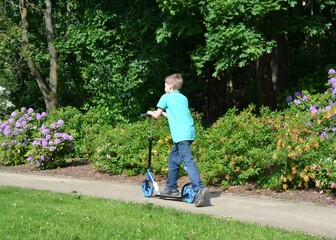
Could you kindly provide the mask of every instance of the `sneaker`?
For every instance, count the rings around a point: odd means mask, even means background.
[[[160,192],[162,193],[160,194],[174,197],[176,197],[180,196],[180,193],[178,189],[177,188],[170,190],[169,191],[166,187],[166,189]]]
[[[201,207],[206,205],[207,201],[208,193],[209,193],[209,189],[207,187],[203,186],[198,190],[197,194],[196,192],[195,201],[195,206],[197,207]]]

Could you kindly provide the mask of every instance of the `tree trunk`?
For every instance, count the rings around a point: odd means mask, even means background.
[[[273,37],[277,42],[277,46],[273,51],[271,55],[270,64],[272,75],[272,80],[274,88],[275,96],[278,97],[288,86],[288,69],[287,58],[288,60],[287,51],[287,40],[285,35],[278,35]]]
[[[259,57],[257,61],[256,68],[257,82],[258,88],[259,100],[261,105],[270,107],[271,109],[275,109],[276,105],[275,93],[274,91],[272,79],[272,75],[270,65],[270,55],[264,55]]]
[[[271,108],[271,109],[275,109],[277,104],[277,97],[287,88],[288,84],[288,76],[287,53],[287,40],[285,35],[276,35],[272,37],[277,41],[277,46],[275,47],[270,55],[264,55],[260,57],[257,61],[256,70],[257,74],[257,78],[259,97],[261,105],[267,106]]]
[[[37,67],[31,55],[27,53],[29,48],[28,27],[28,0],[20,0],[21,6],[21,15],[23,31],[22,34],[22,42],[23,52],[26,53],[25,57],[29,68],[31,73],[35,78],[42,94],[44,98],[46,109],[48,111],[56,110],[58,106],[57,97],[57,87],[58,83],[57,66],[57,56],[56,51],[51,42],[53,38],[51,16],[51,0],[46,0],[47,6],[45,13],[45,19],[47,34],[48,49],[50,54],[50,79],[49,84],[50,90],[48,87],[43,76]]]
[[[50,90],[46,105],[48,110],[56,110],[58,106],[57,96],[58,78],[58,60],[57,53],[52,43],[53,38],[52,17],[52,0],[46,0],[45,20],[46,32],[48,47],[49,52],[50,56],[50,77],[49,84]]]

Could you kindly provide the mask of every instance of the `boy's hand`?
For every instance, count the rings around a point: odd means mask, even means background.
[[[161,115],[163,112],[163,110],[159,108],[155,111],[147,111],[147,114],[151,116],[156,119],[158,119]]]

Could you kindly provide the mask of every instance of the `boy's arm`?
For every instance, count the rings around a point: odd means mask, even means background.
[[[153,118],[157,119],[162,115],[165,117],[167,117],[167,113],[162,110],[161,108],[157,108],[157,110],[155,111],[148,111],[147,114],[152,116]]]

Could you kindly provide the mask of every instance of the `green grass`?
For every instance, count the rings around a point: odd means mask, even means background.
[[[92,239],[96,240],[103,239],[147,239],[231,239],[291,239],[320,239],[316,237],[309,236],[296,232],[289,232],[275,228],[243,223],[229,219],[220,219],[206,215],[196,214],[149,205],[144,205],[90,197],[74,194],[65,194],[9,187],[0,187],[0,239],[27,239],[31,240],[40,239],[86,239]]]

